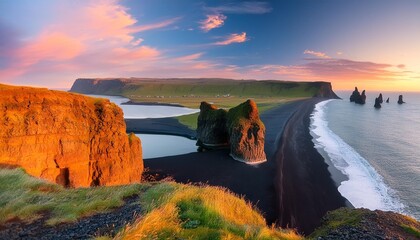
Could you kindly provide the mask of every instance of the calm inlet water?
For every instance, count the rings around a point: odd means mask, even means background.
[[[119,106],[123,109],[125,119],[134,119],[155,118],[172,117],[191,114],[194,113],[199,112],[199,109],[193,109],[184,107],[180,107],[157,105],[131,105],[121,104],[129,101],[130,99],[118,96],[98,95],[86,95],[88,96],[102,98],[106,98],[113,102]]]
[[[152,134],[135,134],[141,138],[143,158],[145,159],[178,155],[185,154],[197,151],[196,141],[184,137],[168,135]],[[171,117],[190,114],[197,112],[200,110],[174,106],[144,105],[127,105],[121,104],[130,100],[126,98],[117,96],[99,95],[87,95],[94,97],[106,98],[118,105],[122,108],[124,114],[124,118],[129,119],[137,119],[154,118]]]
[[[374,109],[374,99],[379,93],[367,93],[368,99],[366,105],[359,105],[349,102],[350,92],[338,93],[345,100],[333,100],[321,102],[317,105],[311,118],[311,133],[314,138],[315,145],[320,153],[326,158],[331,161],[336,168],[349,178],[341,183],[338,189],[342,195],[348,199],[355,207],[363,207],[371,209],[391,210],[408,214],[420,220],[420,94],[410,93],[403,94],[406,104],[401,105],[397,104],[398,93],[383,93],[384,101],[390,96],[390,103],[383,103],[381,109]]]
[[[144,159],[160,157],[179,155],[185,154],[197,151],[196,140],[192,140],[184,137],[167,135],[147,134],[135,134],[141,139],[142,145],[143,157]]]

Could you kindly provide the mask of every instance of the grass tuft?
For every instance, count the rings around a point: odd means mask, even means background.
[[[144,187],[138,184],[125,186],[111,187],[80,188],[76,189],[66,189],[58,185],[46,182],[46,181],[27,175],[23,169],[0,169],[0,223],[14,218],[18,218],[26,221],[30,221],[39,218],[42,212],[47,212],[47,224],[55,224],[65,222],[74,221],[81,217],[103,212],[122,205],[125,197],[131,196],[139,193]]]
[[[166,182],[153,186],[141,195],[141,202],[145,209],[144,215],[135,222],[117,235],[116,239],[300,239],[302,238],[292,231],[266,227],[264,218],[248,203],[242,198],[236,196],[222,188],[218,187],[183,185],[170,182]]]

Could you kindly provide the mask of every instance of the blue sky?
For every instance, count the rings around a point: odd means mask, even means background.
[[[347,89],[357,85],[367,89],[402,90],[420,90],[420,13],[420,0],[312,0],[246,1],[137,0],[59,0],[17,0],[13,1],[0,1],[0,83],[56,87],[70,87],[75,78],[82,77],[221,77],[241,79],[270,79],[304,81],[331,81],[336,88]]]

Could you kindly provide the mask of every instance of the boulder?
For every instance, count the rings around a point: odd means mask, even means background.
[[[265,127],[262,121],[260,120],[257,105],[253,100],[247,100],[247,101],[229,110],[227,116],[227,129],[229,134],[230,148],[230,154],[233,159],[250,164],[259,163],[266,161],[266,155],[264,151],[265,135]]]
[[[398,102],[398,104],[402,104],[406,102],[403,101],[403,95],[399,95]]]
[[[206,102],[201,102],[200,109],[200,113],[198,117],[197,130],[197,145],[201,147],[208,148],[215,148],[219,147],[228,146],[229,142],[229,136],[226,127],[227,111],[223,109],[219,109],[214,105],[210,104]]]
[[[116,105],[105,99],[87,97],[82,95],[44,89],[24,87],[16,87],[0,85],[0,122],[2,131],[0,131],[0,164],[14,166],[19,166],[25,169],[28,174],[70,187],[82,187],[127,184],[140,181],[143,170],[143,164],[140,139],[133,134],[127,135],[122,110]]]

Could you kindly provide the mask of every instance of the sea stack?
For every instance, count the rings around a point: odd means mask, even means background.
[[[363,90],[362,94],[360,94],[357,87],[355,87],[355,89],[350,97],[350,102],[355,102],[357,104],[365,104],[366,99],[365,90]]]
[[[386,101],[386,103],[389,103],[389,96]]]
[[[360,99],[360,94],[357,87],[355,87],[355,89],[350,97],[350,102],[355,102],[359,97]]]
[[[381,102],[380,97],[376,98],[375,97],[375,102],[374,107],[378,109],[381,108]]]
[[[406,102],[403,101],[403,95],[399,95],[398,102],[398,104],[402,104]]]
[[[254,100],[248,100],[234,108],[232,108],[228,111],[227,128],[229,133],[230,139],[231,156],[236,160],[250,164],[260,163],[266,161],[266,155],[264,151],[265,135],[265,127],[262,121],[260,120],[257,105]]]
[[[383,98],[382,93],[380,93],[378,99],[380,104],[384,103],[383,102]]]
[[[87,97],[82,95],[44,89],[1,85],[0,104],[0,121],[1,125],[0,138],[0,164],[24,168],[27,173],[33,176],[42,178],[69,187],[110,186],[140,182],[143,169],[143,164],[140,139],[133,134],[127,135],[122,110],[116,105],[105,99]]]
[[[256,104],[252,99],[247,101],[227,111],[223,109],[219,109],[213,105],[202,101],[200,108],[200,112],[197,124],[197,145],[204,148],[209,149],[226,146],[230,147],[230,154],[233,159],[250,164],[260,163],[266,161],[266,155],[264,151],[265,135],[265,127],[259,117],[258,109]]]
[[[227,111],[223,109],[219,109],[214,105],[210,104],[206,102],[201,102],[200,107],[200,113],[198,117],[197,132],[197,145],[204,148],[215,148],[219,147],[228,146],[229,142],[229,136],[226,127],[227,115]]]

